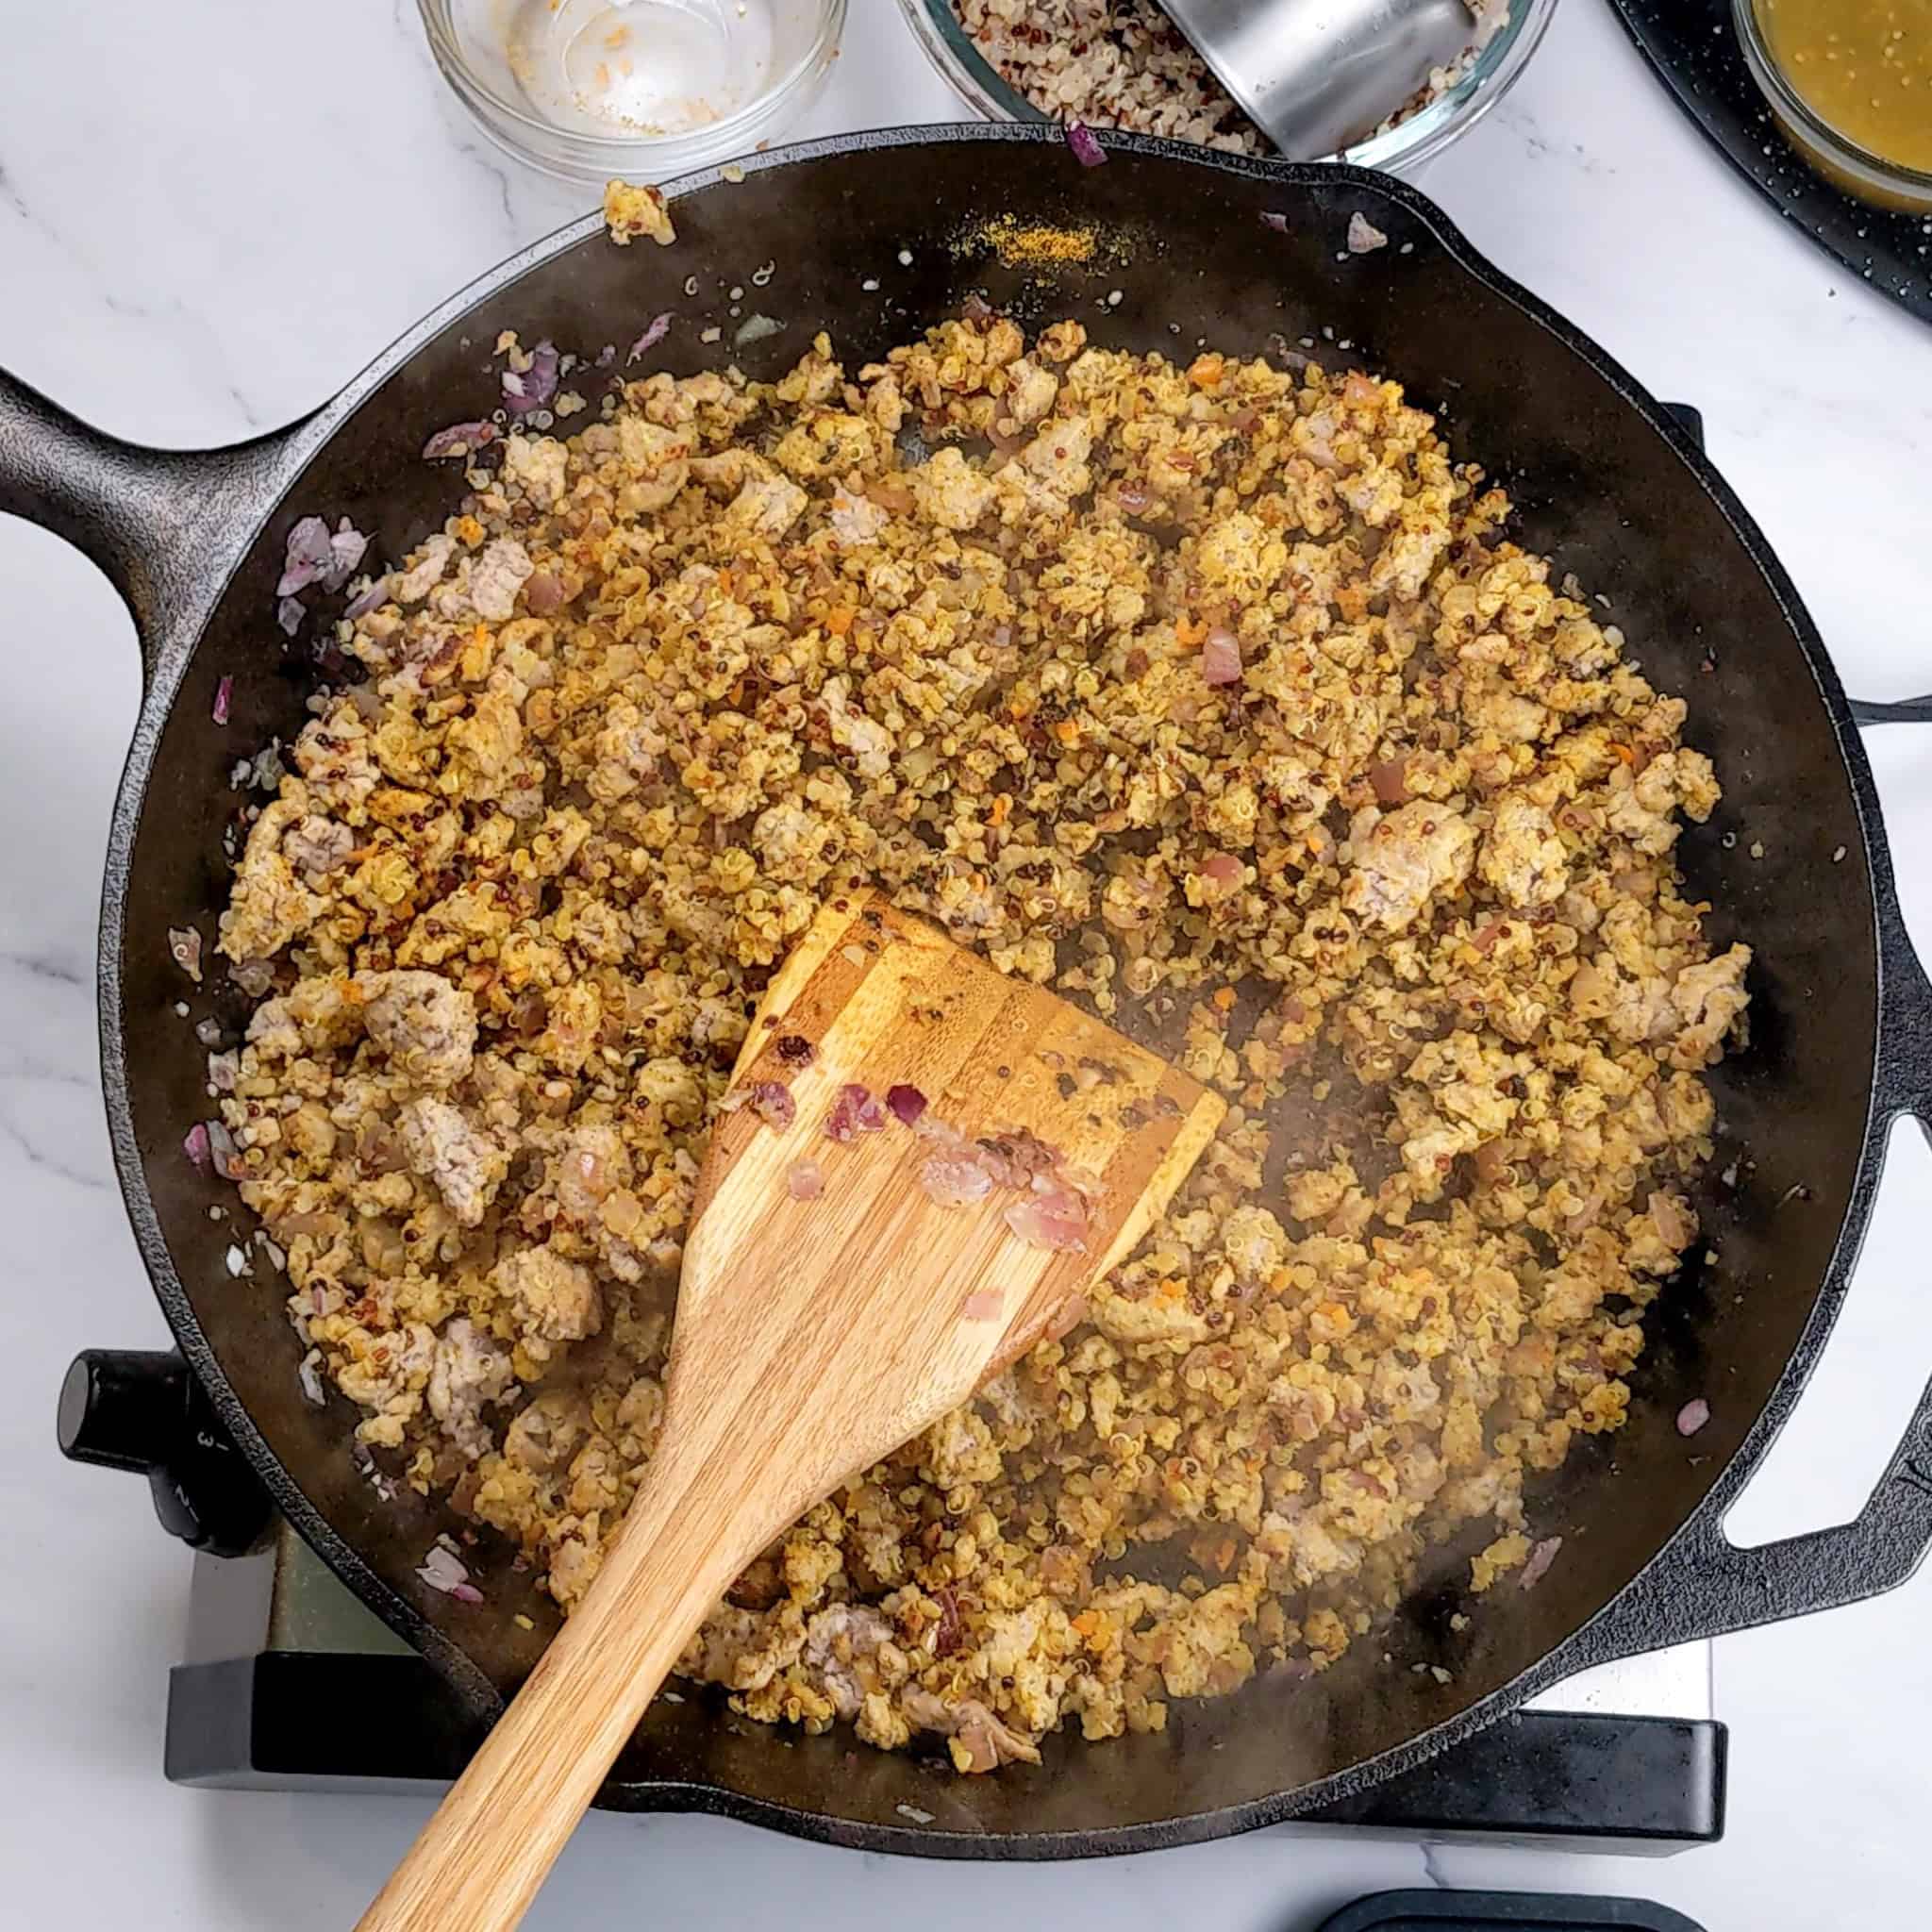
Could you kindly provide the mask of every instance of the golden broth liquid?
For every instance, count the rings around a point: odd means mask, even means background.
[[[1755,0],[1757,16],[1771,55],[1795,92],[1837,132],[1878,158],[1920,171],[1932,172],[1932,0]]]

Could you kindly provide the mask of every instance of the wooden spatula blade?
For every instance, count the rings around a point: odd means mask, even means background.
[[[829,906],[774,980],[740,1059],[735,1086],[755,1099],[718,1123],[700,1185],[680,1293],[680,1328],[720,1281],[774,1280],[773,1317],[795,1295],[819,1307],[860,1297],[910,1359],[924,1352],[928,1365],[913,1414],[920,1428],[967,1395],[980,1378],[1076,1311],[1083,1291],[1140,1241],[1219,1126],[1225,1104],[1185,1074],[1043,988],[1005,975],[929,924],[861,892]],[[1026,1199],[1026,1190],[992,1186],[984,1199],[955,1205],[934,1198],[923,1175],[960,1141],[1018,1145],[1035,1161],[1050,1149],[1046,1199],[1077,1199],[1086,1225],[1077,1249],[1042,1246],[1013,1232],[1006,1211]],[[840,1141],[826,1133],[845,1090],[857,1088],[883,1111],[884,1125]],[[925,1109],[910,1126],[885,1106],[894,1089],[911,1090]],[[791,1177],[804,1166],[823,1179],[815,1198],[796,1199]]]

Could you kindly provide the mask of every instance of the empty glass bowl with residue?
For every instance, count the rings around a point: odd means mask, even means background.
[[[817,98],[837,55],[847,0],[418,0],[429,45],[443,75],[487,134],[514,156],[555,175],[599,184],[612,177],[649,181],[724,160],[769,143]]]

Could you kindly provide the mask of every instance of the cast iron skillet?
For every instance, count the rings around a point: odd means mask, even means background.
[[[1538,1533],[1563,1535],[1562,1555],[1534,1591],[1500,1587],[1458,1633],[1455,1552],[1382,1634],[1314,1682],[1261,1681],[1235,1699],[1175,1710],[1166,1734],[1092,1747],[1055,1739],[1041,1768],[962,1780],[922,1761],[733,1723],[701,1696],[655,1707],[603,1795],[613,1807],[710,1809],[848,1844],[959,1856],[1034,1857],[1142,1849],[1250,1828],[1356,1792],[1489,1724],[1557,1679],[1604,1659],[1858,1599],[1904,1581],[1932,1539],[1932,1389],[1863,1512],[1851,1524],[1755,1550],[1731,1546],[1720,1519],[1771,1443],[1824,1343],[1867,1221],[1890,1123],[1932,1109],[1932,991],[1908,949],[1855,715],[1790,583],[1735,497],[1670,417],[1598,348],[1478,258],[1431,203],[1391,180],[1346,168],[1260,163],[1144,139],[1112,138],[1107,166],[1081,170],[1050,129],[972,126],[865,134],[751,159],[741,183],[693,175],[675,193],[678,244],[614,249],[590,220],[520,255],[426,318],[316,416],[284,434],[217,454],[162,455],[116,443],[0,377],[0,506],[62,532],[98,560],[136,612],[147,689],[111,830],[100,942],[101,1051],[114,1150],[142,1254],[183,1353],[275,1501],[365,1602],[440,1666],[480,1722],[530,1666],[551,1624],[546,1606],[496,1552],[472,1559],[489,1602],[474,1608],[427,1591],[412,1574],[446,1514],[408,1492],[382,1503],[348,1455],[348,1414],[305,1404],[278,1288],[230,1279],[209,1205],[234,1197],[182,1158],[182,1133],[205,1111],[203,1049],[173,1008],[186,991],[165,929],[192,920],[211,934],[229,876],[221,836],[239,808],[227,774],[238,754],[298,728],[313,669],[272,626],[273,587],[291,521],[308,510],[353,517],[391,562],[447,511],[458,479],[418,459],[427,431],[491,406],[487,348],[504,326],[589,352],[675,309],[662,365],[688,374],[729,354],[728,284],[788,325],[738,358],[755,375],[775,375],[824,326],[851,367],[958,308],[974,288],[1027,320],[1078,315],[1099,341],[1189,355],[1198,339],[1247,355],[1305,336],[1402,381],[1512,488],[1522,540],[1607,591],[1648,674],[1693,702],[1690,737],[1715,758],[1727,797],[1681,854],[1722,945],[1741,935],[1757,946],[1751,1046],[1716,1075],[1724,1138],[1698,1204],[1716,1262],[1694,1261],[1655,1310],[1627,1428],[1582,1444],[1535,1503]],[[1097,225],[1104,245],[1090,264],[1009,272],[970,243],[978,222],[1001,213]],[[1341,248],[1356,209],[1389,234],[1389,247],[1357,258]],[[1709,1424],[1687,1441],[1673,1418],[1693,1395],[1710,1400]],[[192,991],[194,1017],[242,1008],[215,986]],[[231,723],[209,716],[221,677],[235,679]]]

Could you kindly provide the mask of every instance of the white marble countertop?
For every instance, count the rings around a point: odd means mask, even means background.
[[[425,1814],[420,1801],[192,1792],[166,1785],[158,1763],[167,1666],[178,1656],[189,1557],[156,1529],[142,1484],[60,1463],[52,1445],[53,1396],[73,1350],[165,1340],[115,1193],[99,1098],[91,968],[97,884],[112,790],[138,696],[130,624],[102,579],[49,536],[0,520],[0,647],[16,690],[0,718],[0,1206],[8,1275],[0,1302],[0,1498],[20,1568],[0,1598],[0,1881],[17,1900],[0,1918],[25,1926],[340,1929],[352,1921]],[[431,303],[590,201],[487,148],[436,76],[407,0],[340,0],[328,9],[262,7],[255,0],[100,1],[15,10],[0,72],[0,363],[114,432],[167,444],[214,443],[282,423],[325,398]],[[1854,691],[1879,697],[1932,688],[1932,552],[1924,452],[1932,445],[1932,336],[1811,249],[1736,180],[1666,102],[1598,0],[1571,0],[1519,91],[1422,181],[1490,256],[1591,331],[1657,392],[1703,407],[1712,453],[1778,544]],[[1931,1576],[1885,1600],[1718,1645],[1717,1710],[1732,1726],[1730,1835],[1722,1845],[1657,1864],[1313,1837],[1291,1830],[1092,1867],[937,1867],[810,1847],[714,1820],[591,1820],[527,1922],[533,1928],[775,1924],[956,1932],[988,1922],[1298,1930],[1357,1892],[1420,1882],[1647,1893],[1722,1929],[1902,1924],[1923,1917]],[[1913,1132],[1901,1135],[1846,1318],[1817,1383],[1732,1528],[1757,1538],[1837,1521],[1857,1509],[1932,1357],[1922,1296],[1932,1158]],[[843,58],[806,132],[955,116],[887,0],[855,0]],[[1932,940],[1932,733],[1895,731],[1874,744],[1909,917]]]

